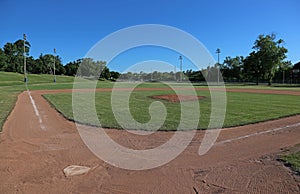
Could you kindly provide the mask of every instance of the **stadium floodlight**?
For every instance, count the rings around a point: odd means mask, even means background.
[[[218,58],[217,71],[218,72],[217,79],[217,85],[219,85],[219,78],[220,74],[219,76],[220,71],[220,67],[219,64],[220,66],[219,59],[219,55],[221,52],[222,51],[218,48],[217,47],[216,53],[218,54]]]
[[[26,52],[25,48],[26,40],[26,34],[23,34],[23,49],[24,63],[24,82],[27,83],[27,79],[26,68]]]
[[[53,69],[54,81],[53,79],[54,83],[56,83],[56,79],[55,68],[55,60],[56,54],[56,50],[54,47],[54,60]]]

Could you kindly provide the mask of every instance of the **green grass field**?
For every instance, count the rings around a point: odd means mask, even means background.
[[[5,72],[0,72],[0,86],[23,86],[24,84],[23,80],[24,80],[24,74]],[[42,75],[32,74],[28,74],[27,77],[28,81],[28,85],[41,84],[54,84],[53,81],[53,75]],[[65,76],[57,76],[56,79],[57,79],[57,83],[72,83],[74,79],[73,77]]]
[[[0,132],[2,129],[2,127],[9,114],[12,110],[17,99],[18,94],[27,89],[23,81],[24,79],[22,74],[6,72],[0,72]],[[36,75],[28,74],[28,87],[30,90],[37,89],[64,89],[73,87],[73,82],[74,78],[66,76],[57,76],[57,82],[55,85],[53,82],[53,75]]]
[[[267,94],[237,93],[227,92],[227,110],[225,120],[224,127],[229,127],[249,124],[293,115],[300,114],[300,98],[298,96]],[[156,100],[148,97],[153,95],[172,94],[172,91],[135,91],[131,94],[130,103],[130,109],[131,113],[136,120],[142,123],[148,122],[150,119],[149,111],[148,109],[150,104]],[[111,92],[96,92],[96,96],[95,100],[97,113],[102,127],[115,128],[120,128],[114,117],[111,106]],[[63,94],[47,94],[43,96],[60,112],[66,117],[73,120],[72,103],[72,94],[65,93]],[[167,118],[161,130],[176,130],[180,119],[180,104],[167,102],[168,101],[161,100],[167,108]],[[209,91],[197,91],[198,95],[205,96],[208,98],[199,101],[201,116],[199,120],[199,129],[207,128],[211,111],[211,104]],[[79,122],[96,125],[97,121],[90,120],[89,118],[82,118]],[[188,106],[192,103],[189,102],[184,102]]]
[[[299,96],[261,94],[239,93],[227,93],[227,111],[224,127],[243,125],[298,114],[300,114],[300,100]],[[17,99],[19,93],[27,89],[23,82],[23,74],[0,72],[0,129],[2,129],[3,124],[11,111]],[[135,91],[131,96],[130,102],[131,112],[134,118],[138,121],[144,123],[149,121],[150,117],[148,108],[151,103],[156,100],[147,97],[153,95],[158,95],[172,93],[172,91]],[[65,76],[57,76],[57,83],[53,83],[53,75],[30,75],[29,73],[28,78],[29,81],[27,85],[30,90],[41,90],[72,89],[74,77]],[[96,92],[96,105],[97,113],[100,119],[102,126],[107,127],[119,128],[120,127],[114,118],[111,108],[110,98],[111,94],[108,92]],[[49,94],[45,95],[48,101],[60,111],[64,115],[69,119],[73,119],[72,105],[72,95],[66,93],[62,94]],[[179,104],[162,101],[167,108],[167,119],[162,128],[164,130],[176,129],[180,115],[180,108]],[[200,102],[200,106],[201,116],[198,128],[206,128],[210,114],[210,95],[208,91],[197,91],[199,95],[208,97]],[[230,85],[229,88],[237,88],[266,89],[295,90],[300,90],[300,87],[279,87]],[[137,87],[150,88],[168,87],[160,83],[143,83]],[[113,87],[114,83],[105,81],[98,82],[97,88],[109,88]],[[133,83],[121,83],[119,87],[129,87]],[[173,83],[173,87],[179,87],[186,86],[186,84]],[[82,122],[92,124],[97,123],[86,118]],[[197,88],[206,86],[194,86]],[[88,81],[85,86],[89,86]],[[189,102],[184,102],[188,105]]]

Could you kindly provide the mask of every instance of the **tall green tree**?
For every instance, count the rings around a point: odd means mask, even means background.
[[[24,41],[20,39],[13,43],[9,43],[9,42],[4,45],[4,52],[6,56],[7,64],[5,71],[7,71],[23,73],[24,61]],[[28,56],[29,56],[30,44],[28,41],[25,41],[25,55]]]
[[[283,45],[284,41],[282,39],[276,40],[276,34],[271,34],[269,35],[259,35],[257,40],[255,42],[253,47],[254,51],[245,59],[245,67],[246,72],[250,73],[255,75],[257,84],[258,84],[259,77],[267,81],[270,86],[276,71],[283,63],[285,58],[288,51]]]

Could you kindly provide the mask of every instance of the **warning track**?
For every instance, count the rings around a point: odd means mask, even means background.
[[[187,149],[178,157],[166,165],[155,169],[143,171],[130,171],[117,168],[105,163],[93,155],[81,140],[74,123],[66,120],[49,105],[41,95],[48,93],[72,92],[71,90],[47,91],[31,91],[29,96],[27,91],[20,94],[14,109],[4,125],[3,132],[0,137],[0,187],[1,193],[130,193],[212,193],[280,193],[284,192],[299,193],[299,184],[292,173],[271,157],[282,149],[300,143],[300,116],[296,116],[255,124],[222,130],[215,146],[205,156],[199,156],[198,151],[204,132],[198,131]],[[137,136],[121,130],[107,129],[106,132],[117,142],[130,148],[147,149],[159,145],[170,138],[173,132],[157,132],[149,136]],[[84,175],[66,178],[62,172],[65,167],[72,164],[87,166],[93,168],[90,172]],[[245,92],[300,95],[300,92],[294,91],[235,89],[227,89],[228,92]],[[109,89],[97,89],[97,91],[109,91]],[[167,88],[155,88],[154,90],[164,90]],[[32,101],[36,105],[36,111],[32,103]],[[147,90],[147,88],[141,88],[140,90]],[[39,117],[35,116],[37,110]]]

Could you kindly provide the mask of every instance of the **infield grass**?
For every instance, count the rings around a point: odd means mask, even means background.
[[[227,108],[224,127],[228,127],[244,125],[293,115],[300,114],[300,100],[299,96],[285,95],[269,94],[239,93],[229,92],[227,94]],[[171,94],[175,92],[171,91],[134,91],[131,95],[129,104],[130,112],[135,120],[142,123],[147,123],[150,119],[149,108],[150,104],[156,100],[149,98],[149,96]],[[97,115],[101,123],[102,127],[115,128],[121,128],[114,116],[111,105],[111,92],[96,92],[95,100]],[[72,103],[72,94],[68,93],[62,94],[47,94],[43,96],[60,112],[66,117],[73,121]],[[167,118],[160,130],[176,130],[179,123],[181,111],[179,103],[172,103],[164,100],[160,100],[165,106],[167,110]],[[201,115],[199,119],[198,129],[205,129],[208,125],[211,112],[211,103],[209,91],[197,91],[197,95],[204,96],[207,98],[199,101]],[[98,125],[98,120],[92,120],[87,116],[83,116],[78,121],[85,124]],[[182,102],[187,106],[193,106],[193,103],[189,102]],[[87,106],[82,102],[81,108],[83,109]]]

